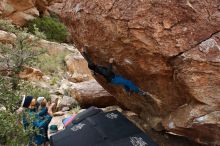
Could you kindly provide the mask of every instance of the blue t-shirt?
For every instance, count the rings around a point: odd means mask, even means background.
[[[30,123],[32,123],[33,128],[38,128],[37,132],[34,134],[33,138],[33,142],[38,145],[40,145],[44,143],[48,140],[47,135],[48,126],[52,118],[47,112],[48,111],[46,107],[44,108],[43,108],[38,112],[36,112],[36,109],[29,109],[27,110],[28,116],[30,116],[32,121],[31,122],[27,121],[26,115],[23,116],[23,123],[25,130],[29,124]]]

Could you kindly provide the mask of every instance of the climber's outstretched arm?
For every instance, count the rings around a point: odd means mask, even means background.
[[[86,47],[82,47],[84,48],[81,50],[83,50],[82,54],[84,58],[85,58],[89,65],[90,64],[94,64],[92,60],[87,51],[87,48]]]
[[[89,64],[94,64],[92,61],[92,60],[88,54],[88,53],[84,51],[83,53],[82,51],[82,54],[88,63]]]
[[[112,68],[114,60],[115,59],[111,58],[109,60],[109,65],[107,69],[107,72],[110,73],[112,72]]]
[[[93,71],[94,75],[96,75],[96,69],[97,67],[93,62],[91,58],[87,52],[86,48],[84,46],[82,54],[88,63],[88,68]]]

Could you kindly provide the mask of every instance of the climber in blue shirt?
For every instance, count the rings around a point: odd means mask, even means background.
[[[122,85],[126,91],[130,93],[133,92],[138,94],[142,96],[145,96],[146,94],[144,91],[140,90],[141,89],[134,84],[134,83],[129,80],[128,80],[121,76],[116,74],[112,71],[113,58],[110,59],[109,62],[110,63],[108,67],[106,67],[99,65],[94,64],[90,57],[89,56],[87,52],[86,48],[84,48],[82,54],[86,60],[87,60],[89,69],[94,71],[95,76],[96,74],[96,73],[101,75],[109,82],[116,85]]]
[[[47,108],[43,108],[38,112],[37,113],[36,106],[36,99],[31,96],[26,96],[25,98],[24,96],[22,103],[22,107],[26,108],[27,113],[26,115],[24,111],[22,123],[25,129],[27,129],[28,126],[32,126],[30,127],[37,130],[36,131],[33,135],[30,135],[30,139],[29,146],[31,146],[34,144],[38,145],[45,144],[48,140],[47,136],[47,132],[48,126],[52,118],[52,115],[48,114],[48,112]],[[28,117],[30,118],[27,118]]]

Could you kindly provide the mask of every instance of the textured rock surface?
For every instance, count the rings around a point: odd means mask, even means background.
[[[71,32],[73,41],[79,49],[83,46],[88,46],[88,51],[95,62],[102,65],[107,65],[108,58],[115,57],[115,62],[114,71],[122,75],[131,80],[145,90],[158,97],[163,104],[159,106],[149,99],[143,97],[135,96],[128,97],[126,93],[120,87],[107,84],[100,76],[96,78],[102,85],[106,89],[119,100],[118,101],[137,113],[147,122],[153,127],[157,127],[158,123],[162,122],[165,128],[173,133],[185,136],[193,139],[200,143],[211,145],[220,143],[219,115],[220,107],[220,63],[219,56],[220,44],[219,40],[220,22],[219,0],[202,0],[198,1],[192,0],[156,0],[152,1],[148,0],[102,0],[98,1],[94,0],[66,0],[61,16]]]
[[[53,0],[1,0],[0,3],[0,13],[1,17],[12,21],[15,24],[21,26],[25,25],[27,22],[27,21],[31,20],[40,15],[48,15],[47,7],[50,5]]]
[[[25,71],[20,72],[19,75],[20,78],[30,80],[41,80],[44,74],[38,69],[30,67],[27,67],[23,70]]]
[[[53,0],[53,1],[47,9],[49,9],[47,10],[58,15],[62,14],[61,13],[61,11],[65,3],[63,2],[66,0]]]
[[[10,33],[0,30],[0,42],[3,43],[10,43],[16,40],[16,35],[12,33]]]
[[[90,71],[87,66],[88,66],[86,61],[80,53],[78,52],[79,53],[71,54],[70,54],[65,57],[65,61],[67,66],[68,72],[70,73],[68,79],[73,82],[80,82],[89,80],[93,79],[93,78]]]
[[[38,47],[45,48],[47,49],[49,55],[55,55],[62,52],[63,51],[68,50],[74,52],[78,52],[76,48],[72,46],[68,45],[64,43],[60,43],[62,44],[56,42],[52,42],[45,40],[41,40],[43,39],[39,40],[40,41],[36,43],[38,43]]]
[[[115,98],[106,91],[93,79],[93,80],[83,82],[75,84],[73,84],[70,88],[70,90],[72,97],[76,97],[75,98],[81,106],[87,107],[90,106],[104,107],[109,106],[116,105],[117,103]]]
[[[62,109],[64,107],[72,107],[78,105],[77,101],[75,100],[71,97],[67,96],[63,96],[63,97],[60,102],[58,106],[58,108]]]
[[[171,131],[181,135],[187,134],[190,138],[195,139],[197,142],[206,144],[211,143],[214,145],[220,144],[220,105],[220,41],[220,33],[217,33],[210,38],[204,41],[191,50],[185,52],[181,55],[173,62],[175,70],[176,71],[175,76],[180,82],[185,89],[189,93],[189,97],[198,102],[187,103],[180,107],[167,118],[164,123],[165,127]]]

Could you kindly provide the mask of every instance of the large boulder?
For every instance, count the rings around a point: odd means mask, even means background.
[[[22,26],[26,24],[26,22],[35,18],[35,16],[39,16],[39,12],[35,7],[35,1],[33,0],[2,0],[0,3],[0,9],[2,17],[9,20],[12,20],[13,23],[17,25]]]
[[[1,0],[0,3],[0,10],[1,18],[7,19],[10,20],[15,24],[19,26],[24,26],[28,21],[32,20],[36,17],[40,16],[41,15],[49,15],[47,8],[52,2],[54,0]]]
[[[147,98],[135,95],[128,97],[121,87],[109,85],[99,77],[96,78],[106,90],[116,97],[118,101],[128,108],[136,112],[148,123],[154,128],[162,123],[165,129],[175,134],[182,135],[195,140],[200,143],[211,145],[220,144],[220,127],[219,118],[220,105],[220,62],[219,58],[220,46],[220,21],[219,0],[185,0],[181,1],[177,0],[164,1],[158,0],[151,1],[147,0],[121,0],[117,1],[113,0],[102,0],[98,1],[94,0],[66,0],[61,15],[62,19],[68,27],[72,35],[72,39],[78,48],[88,45],[88,52],[94,61],[98,64],[107,66],[109,58],[113,57],[115,61],[114,71],[137,84],[142,89],[150,93],[161,101],[162,106]]]
[[[47,8],[50,13],[55,13],[56,15],[60,15],[63,7],[65,3],[64,4],[64,0],[53,0],[53,1],[48,8]]]
[[[25,69],[21,72],[19,73],[19,77],[22,79],[30,80],[35,81],[37,81],[42,79],[44,74],[41,72],[41,70],[31,67],[25,67]]]
[[[96,106],[97,107],[103,107],[115,105],[117,104],[116,99],[104,89],[93,79],[94,80],[91,80],[79,83],[73,83],[71,87],[70,88],[70,93],[72,97],[76,97],[75,98],[82,107]]]
[[[11,43],[15,41],[17,37],[16,36],[15,34],[0,30],[0,42],[3,43]]]
[[[63,52],[68,50],[72,52],[78,52],[78,51],[74,46],[63,43],[61,43],[53,42],[41,39],[37,42],[39,48],[43,48],[47,49],[48,54],[51,55],[56,55]]]
[[[66,56],[65,59],[66,64],[68,72],[69,72],[68,80],[72,82],[81,82],[93,79],[93,78],[89,69],[88,70],[88,65],[86,61],[83,57],[78,51],[78,53],[76,52],[77,53],[73,53]]]
[[[220,144],[220,121],[219,123],[220,115],[220,76],[220,33],[216,33],[210,38],[202,42],[198,45],[190,50],[185,52],[176,58],[173,63],[176,71],[177,71],[175,76],[182,86],[187,90],[189,94],[188,99],[192,102],[187,102],[169,115],[163,123],[166,128],[175,133],[181,135],[186,135],[198,142],[206,144],[211,143],[215,144]]]
[[[72,108],[73,106],[77,106],[78,104],[76,100],[74,100],[74,98],[67,96],[63,96],[61,100],[58,105],[58,108],[61,109],[65,107]]]

